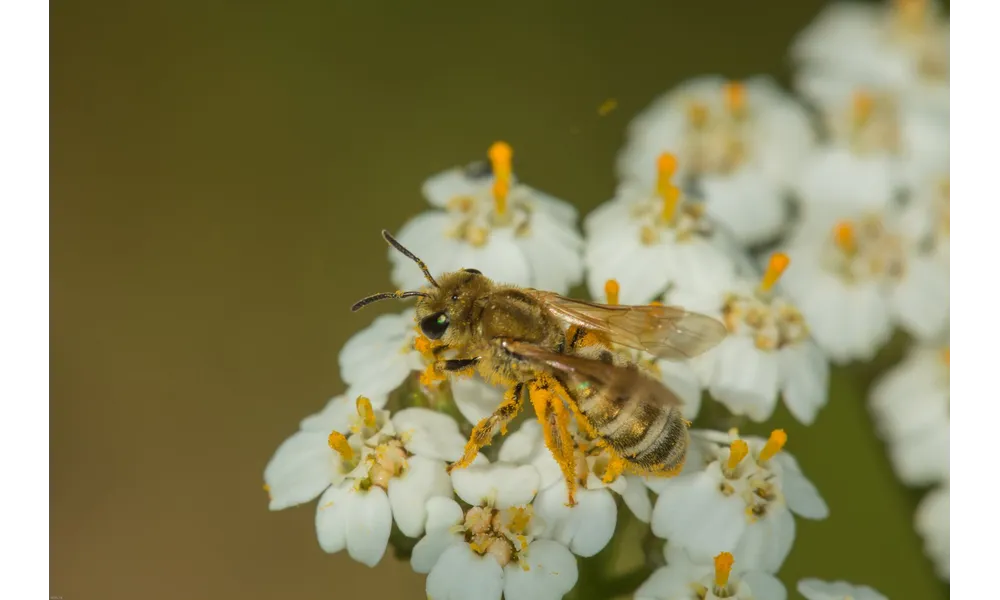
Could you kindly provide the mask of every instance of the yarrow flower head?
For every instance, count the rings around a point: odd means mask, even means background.
[[[783,450],[787,437],[783,430],[775,430],[767,440],[750,436],[740,437],[734,432],[692,431],[692,445],[700,446],[690,457],[683,473],[675,478],[647,483],[660,491],[651,519],[653,533],[683,547],[695,561],[706,561],[721,550],[732,553],[745,568],[773,573],[778,571],[790,550],[794,539],[795,525],[792,513],[811,519],[827,518],[828,508],[813,485],[802,473],[795,459]]]
[[[603,549],[613,536],[617,521],[617,504],[611,492],[620,495],[633,514],[642,522],[649,522],[652,506],[647,489],[640,477],[624,474],[617,469],[608,453],[595,443],[582,440],[578,442],[575,458],[577,483],[576,506],[566,506],[567,490],[559,465],[545,446],[541,426],[537,421],[527,421],[517,431],[508,436],[499,452],[499,460],[534,466],[540,474],[540,488],[533,505],[537,513],[546,523],[546,536],[566,545],[574,554],[585,557],[593,556]]]
[[[485,458],[479,457],[476,464],[453,474],[455,490],[461,500],[470,507],[466,508],[449,498],[432,498],[428,500],[426,534],[413,549],[411,564],[418,573],[428,573],[426,591],[429,598],[446,598],[452,600],[499,600],[502,595],[505,600],[549,599],[556,600],[572,589],[577,579],[577,564],[571,552],[559,542],[538,538],[545,526],[535,515],[531,502],[539,486],[539,474],[532,465],[518,466],[500,463],[487,464]]]
[[[386,549],[393,520],[404,534],[413,537],[423,532],[426,517],[425,506],[427,498],[452,495],[452,487],[444,464],[461,456],[464,440],[455,421],[445,415],[422,408],[407,408],[390,417],[388,411],[375,409],[368,398],[360,397],[354,402],[343,396],[331,400],[322,411],[303,420],[299,431],[281,445],[266,467],[264,476],[272,510],[279,510],[311,500],[322,494],[317,507],[316,528],[320,546],[330,554],[346,549],[353,559],[372,567],[380,561]]]
[[[759,77],[740,82],[712,76],[690,80],[657,100],[630,124],[627,143],[618,160],[619,175],[624,180],[637,182],[647,190],[655,184],[652,168],[661,152],[670,152],[677,156],[682,169],[680,176],[696,181],[706,201],[708,213],[731,230],[740,242],[751,244],[767,240],[779,232],[786,219],[783,192],[799,160],[814,144],[814,135],[804,108],[777,88],[769,78]]]
[[[808,600],[843,600],[848,598],[854,600],[888,600],[888,598],[869,586],[854,585],[844,581],[827,582],[812,578],[798,581],[797,590]]]
[[[800,308],[816,340],[831,359],[837,362],[870,359],[889,337],[897,324],[919,338],[930,338],[940,333],[947,324],[950,306],[947,268],[925,251],[919,240],[901,222],[899,212],[885,210],[862,213],[857,217],[831,221],[808,222],[787,244],[784,250],[792,259],[792,265],[783,279],[784,289]]]
[[[943,14],[940,4],[934,0],[888,0],[879,5],[857,2],[839,2],[829,5],[798,37],[792,45],[792,55],[801,69],[831,73],[853,80],[884,82],[897,92],[920,102],[926,109],[946,114],[949,107],[950,36],[948,19]]]
[[[607,279],[616,278],[622,286],[620,301],[624,304],[640,304],[649,302],[661,295],[670,285],[695,285],[703,281],[716,281],[729,277],[735,263],[743,260],[742,251],[735,239],[723,228],[714,223],[709,216],[710,206],[681,189],[674,180],[678,167],[674,154],[664,153],[657,160],[657,182],[647,188],[645,183],[626,182],[621,185],[615,198],[599,207],[586,218],[584,224],[587,240],[584,258],[587,269],[587,284],[592,297],[601,297]]]
[[[735,274],[724,287],[713,289],[680,288],[667,294],[665,302],[720,318],[731,334],[713,351],[692,359],[691,363],[714,398],[726,405],[733,414],[744,415],[759,423],[772,415],[780,392],[789,410],[801,423],[810,424],[827,400],[828,365],[822,352],[809,335],[811,323],[775,286],[790,261],[784,253],[772,254],[764,275],[757,281]]]
[[[900,480],[909,485],[925,485],[948,480],[950,471],[950,350],[948,345],[925,344],[914,348],[902,362],[884,375],[874,386],[871,393],[870,406],[876,426],[888,446],[890,460]]]
[[[519,182],[513,172],[511,147],[503,142],[497,142],[490,148],[488,169],[480,165],[464,169],[453,168],[430,178],[424,185],[424,194],[435,209],[414,217],[403,226],[396,237],[404,245],[443,272],[472,268],[481,270],[497,281],[565,293],[583,278],[582,240],[576,229],[577,212],[571,205]],[[403,289],[416,289],[424,282],[407,258],[390,250],[393,283]]]
[[[684,550],[673,544],[667,543],[664,549],[667,565],[658,569],[636,591],[635,600],[719,600],[724,599],[747,600],[785,600],[787,593],[781,582],[771,574],[756,570],[748,570],[735,563],[733,555],[727,551],[717,554],[711,563],[693,562]]]

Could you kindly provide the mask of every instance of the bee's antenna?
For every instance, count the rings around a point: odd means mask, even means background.
[[[355,312],[368,305],[375,302],[388,299],[400,299],[418,296],[429,297],[428,293],[417,291],[398,291],[394,292],[387,292],[375,294],[364,298],[358,301],[351,307],[351,311]]]
[[[417,257],[410,251],[400,244],[388,231],[383,229],[381,233],[384,239],[395,249],[415,262],[422,271],[426,279],[435,287],[440,287],[429,271],[425,263]]]

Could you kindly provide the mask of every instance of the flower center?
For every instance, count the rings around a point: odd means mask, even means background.
[[[743,499],[747,518],[752,522],[766,514],[772,502],[779,501],[781,497],[778,478],[768,462],[782,449],[787,441],[787,436],[783,430],[774,430],[755,458],[746,441],[738,438],[733,439],[730,443],[727,457],[724,446],[717,447],[715,456],[719,463],[724,479],[719,486],[719,492],[728,497],[736,495]]]
[[[901,149],[899,117],[895,99],[887,94],[875,94],[865,90],[857,90],[854,94],[846,115],[834,116],[835,122],[830,123],[830,129],[835,137],[844,141],[857,155],[866,155],[882,153],[898,154]]]
[[[488,243],[492,229],[496,227],[511,227],[517,236],[527,236],[530,232],[531,201],[527,188],[517,185],[513,180],[512,161],[513,150],[509,144],[499,141],[489,147],[488,154],[492,176],[492,184],[481,186],[469,194],[453,197],[445,207],[454,220],[445,235],[463,241],[475,247],[482,247]]]
[[[935,6],[927,0],[895,0],[889,13],[887,26],[889,40],[916,57],[919,74],[925,78],[934,81],[947,81],[949,72],[949,59],[947,37],[948,25]]]
[[[370,463],[367,479],[359,481],[359,485],[363,490],[374,485],[388,491],[389,481],[394,477],[398,477],[405,473],[408,468],[407,459],[409,455],[398,438],[393,437],[376,446],[374,453],[369,457]]]
[[[739,82],[730,82],[723,85],[721,92],[723,109],[717,114],[712,113],[704,102],[696,101],[690,102],[687,107],[687,130],[683,142],[683,160],[695,174],[713,173],[718,174],[727,174],[741,166],[748,157],[748,135],[752,120],[745,86]]]
[[[771,351],[803,341],[808,337],[808,331],[803,316],[797,308],[786,300],[771,293],[773,288],[789,264],[788,256],[779,252],[771,256],[767,268],[755,293],[750,294],[732,293],[726,299],[723,306],[723,321],[731,333],[746,333],[752,336],[756,347],[762,350]]]
[[[502,510],[487,506],[474,506],[467,511],[462,526],[465,540],[473,551],[482,556],[491,555],[502,568],[514,560],[527,570],[527,564],[523,559],[529,544],[529,531],[533,517],[533,507],[528,505],[511,507]]]
[[[672,235],[675,241],[682,242],[690,239],[696,235],[707,235],[711,233],[710,225],[703,219],[704,203],[689,199],[673,181],[677,168],[677,159],[672,153],[663,153],[657,159],[657,180],[655,193],[632,206],[632,218],[640,222],[639,235],[641,242],[646,245],[654,245],[660,243],[662,234]]]
[[[826,267],[849,284],[872,279],[887,279],[896,280],[902,278],[906,272],[906,257],[902,238],[897,234],[888,231],[879,217],[872,215],[854,222],[846,221],[840,222],[833,228],[831,238],[831,250],[826,252],[823,261]]]

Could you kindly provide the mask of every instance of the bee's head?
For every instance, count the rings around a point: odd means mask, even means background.
[[[356,311],[374,302],[394,298],[418,297],[416,308],[416,314],[421,332],[431,340],[440,340],[449,332],[454,333],[459,328],[467,328],[472,309],[476,298],[481,296],[491,282],[476,269],[466,269],[441,275],[440,283],[432,276],[424,263],[392,237],[387,231],[383,230],[382,235],[391,246],[414,261],[422,271],[430,287],[417,291],[401,291],[381,293],[361,299],[352,306],[352,311]]]

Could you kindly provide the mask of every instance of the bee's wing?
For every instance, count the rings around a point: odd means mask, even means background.
[[[567,375],[571,385],[590,384],[610,395],[644,396],[655,401],[670,405],[680,406],[682,402],[675,394],[660,381],[644,375],[639,369],[613,365],[598,360],[552,352],[529,343],[510,341],[504,341],[503,347],[520,358],[544,365]]]
[[[720,343],[728,333],[723,323],[713,317],[685,310],[681,307],[654,305],[608,305],[572,299],[550,292],[531,290],[552,314],[564,321],[606,335],[613,343],[648,352],[660,358],[671,360],[681,360],[698,356]]]

